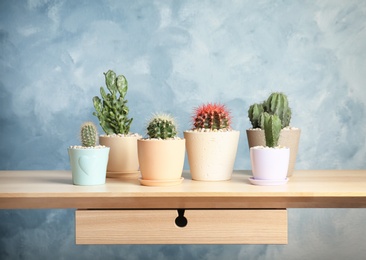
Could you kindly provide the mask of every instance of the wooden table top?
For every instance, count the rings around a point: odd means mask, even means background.
[[[366,208],[366,170],[297,170],[286,184],[278,186],[260,186],[252,185],[248,180],[252,171],[239,170],[234,172],[231,180],[227,181],[213,182],[193,181],[188,171],[184,171],[183,176],[185,178],[181,184],[173,186],[161,187],[149,187],[140,185],[139,179],[107,178],[106,184],[97,186],[77,186],[72,184],[71,171],[0,171],[0,209],[74,208],[83,209],[176,209],[180,208],[191,209],[219,209],[276,208]]]

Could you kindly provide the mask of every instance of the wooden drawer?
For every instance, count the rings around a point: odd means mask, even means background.
[[[191,210],[77,210],[75,215],[76,219],[76,244],[287,244],[288,240],[287,233],[287,209],[268,210],[264,209],[256,210],[217,209],[213,210],[207,209],[193,209]]]

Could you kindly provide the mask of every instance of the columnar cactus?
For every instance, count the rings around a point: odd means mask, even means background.
[[[96,146],[97,142],[98,133],[97,132],[97,128],[93,122],[86,122],[81,125],[80,133],[81,137],[81,142],[83,147],[92,147]]]
[[[116,134],[128,134],[130,130],[130,126],[134,118],[128,118],[129,109],[127,105],[126,106],[127,101],[125,98],[128,88],[128,83],[126,79],[123,75],[116,76],[116,72],[110,70],[106,73],[104,73],[105,77],[105,82],[109,91],[108,95],[105,91],[103,87],[100,87],[100,93],[102,97],[103,101],[96,95],[93,99],[93,103],[95,110],[92,115],[96,116],[99,120],[100,124],[102,128],[107,135]]]
[[[270,95],[265,103],[265,111],[269,113],[270,114],[277,114],[280,119],[282,123],[282,128],[289,126],[291,118],[291,110],[288,104],[288,100],[286,95],[282,93],[275,92]]]
[[[264,109],[263,104],[256,104],[258,103],[254,104],[249,107],[248,114],[249,120],[250,120],[253,127],[254,128],[261,128],[260,118],[262,113],[264,112]]]
[[[284,93],[274,92],[269,96],[267,100],[260,104],[254,104],[249,107],[248,112],[248,116],[253,128],[264,128],[263,124],[263,120],[262,116],[265,111],[269,114],[276,115],[280,118],[281,122],[282,128],[289,126],[291,118],[291,109],[289,106],[287,97]]]
[[[194,129],[208,129],[215,130],[226,129],[230,129],[231,119],[230,113],[224,105],[218,104],[207,103],[200,106],[195,109],[195,113],[193,117],[193,121]]]
[[[177,135],[177,127],[175,121],[173,117],[167,114],[155,114],[149,122],[147,128],[147,133],[150,138],[164,139],[173,138]]]
[[[264,128],[265,134],[266,146],[270,147],[274,147],[278,146],[278,141],[280,136],[280,132],[282,128],[280,119],[277,115],[273,115],[269,114],[265,111],[262,116],[263,118]]]

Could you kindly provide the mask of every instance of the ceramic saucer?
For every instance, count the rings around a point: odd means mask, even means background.
[[[144,180],[140,178],[139,179],[141,185],[148,186],[171,186],[180,184],[184,179],[182,176],[180,179],[168,180]]]
[[[114,178],[131,179],[137,179],[140,175],[140,171],[133,171],[129,172],[107,172],[107,178]]]
[[[282,180],[265,180],[255,179],[255,178],[251,176],[250,178],[249,176],[249,180],[252,184],[256,185],[267,186],[282,185],[287,183],[289,179],[287,178],[286,178]]]

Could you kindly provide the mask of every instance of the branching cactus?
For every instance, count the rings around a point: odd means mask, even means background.
[[[274,147],[278,146],[278,141],[280,136],[280,132],[282,128],[280,118],[276,115],[271,115],[266,112],[264,112],[262,116],[263,117],[264,127],[265,134],[266,146],[270,147]]]
[[[250,106],[248,112],[248,116],[253,128],[261,128],[261,120],[260,122],[261,115],[264,111],[263,103],[261,104],[257,104],[257,103]]]
[[[123,75],[116,76],[116,72],[110,70],[106,73],[104,73],[106,86],[109,91],[107,94],[103,87],[100,87],[100,92],[103,102],[97,95],[93,99],[93,103],[95,110],[92,114],[98,118],[98,119],[102,128],[107,135],[116,134],[129,134],[130,128],[133,118],[128,118],[129,109],[127,105],[127,101],[125,98],[128,88],[128,83],[126,79]]]
[[[97,132],[97,128],[93,122],[86,122],[81,125],[80,133],[81,137],[81,142],[83,147],[92,147],[96,146],[97,142],[98,133]]]
[[[176,137],[177,133],[177,127],[175,121],[173,117],[167,114],[155,114],[149,122],[147,128],[147,133],[150,138],[165,139],[172,138]]]
[[[267,100],[260,104],[254,104],[249,107],[248,112],[248,116],[253,128],[259,128],[264,129],[264,125],[263,113],[266,112],[272,115],[276,115],[280,118],[282,129],[290,125],[291,115],[291,109],[289,106],[287,97],[284,93],[274,92],[269,96]]]
[[[282,123],[282,128],[289,126],[291,118],[291,110],[288,104],[288,100],[286,95],[282,93],[275,92],[270,95],[265,103],[265,111],[269,113],[269,114],[273,114],[278,115]]]
[[[208,103],[200,106],[195,109],[195,113],[193,117],[193,124],[195,129],[208,129],[215,130],[226,129],[230,129],[231,121],[231,116],[229,111],[224,105]]]

